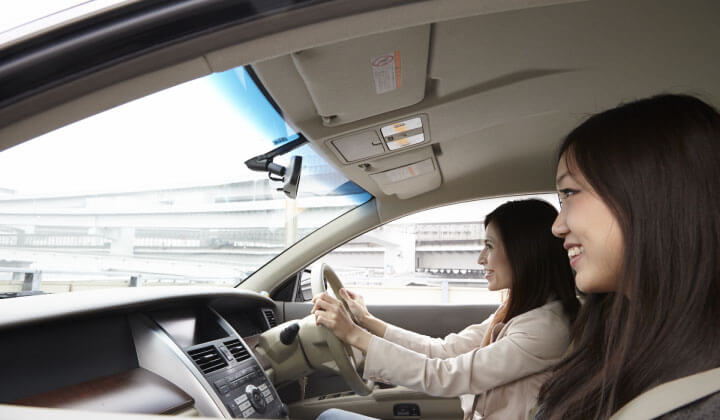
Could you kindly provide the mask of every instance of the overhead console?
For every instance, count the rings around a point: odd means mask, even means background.
[[[388,153],[427,143],[430,141],[429,125],[427,116],[423,114],[406,118],[388,124],[384,124],[329,140],[327,142],[340,160],[346,163],[352,163],[360,161],[366,161],[372,158],[376,158]]]
[[[433,190],[441,185],[442,177],[436,156],[438,150],[431,147],[430,122],[428,113],[411,113],[412,107],[425,99],[427,88],[431,26],[426,24],[346,40],[328,45],[321,45],[253,64],[253,70],[288,118],[313,142],[321,142],[330,155],[334,155],[340,164],[346,165],[345,173],[373,194],[383,193],[405,199]],[[372,118],[392,114],[391,119]],[[404,108],[410,112],[401,113]]]
[[[430,136],[428,118],[424,113],[416,116],[407,117],[387,124],[383,124],[328,140],[325,144],[337,154],[338,159],[348,164],[354,163],[364,170],[385,194],[395,194],[402,199],[409,198],[439,187],[442,180],[434,149],[430,145]],[[393,153],[399,151],[405,152],[400,154]]]
[[[326,127],[334,127],[410,106],[422,101],[425,96],[430,40],[430,24],[382,33],[301,51],[291,55],[296,69],[306,86],[315,108]],[[420,114],[327,140],[326,144],[336,155],[341,162],[358,164],[386,195],[396,194],[400,198],[409,198],[437,188],[443,180],[432,148],[426,147],[423,152],[415,152],[411,158],[399,157],[378,161],[386,155],[430,144],[428,115]]]

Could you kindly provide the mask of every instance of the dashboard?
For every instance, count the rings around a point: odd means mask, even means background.
[[[274,326],[277,315],[274,301],[257,293],[223,288],[176,287],[152,287],[95,291],[21,297],[0,301],[0,356],[3,363],[3,379],[0,383],[0,404],[99,411],[156,414],[199,414],[204,416],[232,418],[287,418],[287,409],[280,399],[266,372],[267,366],[252,352],[261,333]]]

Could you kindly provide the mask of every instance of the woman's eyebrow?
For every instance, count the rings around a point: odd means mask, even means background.
[[[569,172],[564,172],[564,173],[557,177],[556,182],[556,186],[559,185],[559,184],[565,177],[569,175]]]

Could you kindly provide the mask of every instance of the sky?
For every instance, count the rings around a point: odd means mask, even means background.
[[[261,173],[250,173],[243,164],[247,158],[268,151],[272,146],[265,134],[243,117],[247,110],[240,109],[238,100],[228,96],[238,79],[217,76],[214,81],[204,77],[131,102],[48,133],[0,153],[0,191],[12,191],[18,195],[58,195],[80,193],[115,192],[214,184],[267,176]],[[80,12],[111,6],[125,0],[30,0],[0,2],[0,44],[31,28],[45,27]]]
[[[17,194],[26,195],[133,191],[184,186],[207,185],[232,181],[251,176],[243,163],[247,158],[268,151],[271,147],[270,141],[249,122],[227,96],[222,94],[208,77],[182,84],[95,115],[0,152],[0,188],[14,190]]]

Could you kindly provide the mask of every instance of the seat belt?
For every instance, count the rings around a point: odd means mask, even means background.
[[[611,416],[610,420],[636,420],[651,419],[657,417],[710,395],[720,390],[720,367],[708,370],[661,384],[641,394],[632,400]]]

